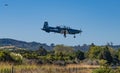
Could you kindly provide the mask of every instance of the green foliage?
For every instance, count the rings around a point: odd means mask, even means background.
[[[0,61],[12,61],[12,57],[11,59],[9,51],[7,51],[1,50],[0,53]]]
[[[85,52],[83,52],[79,50],[75,52],[76,56],[79,60],[83,60],[85,58],[84,53]]]
[[[109,47],[105,46],[107,47],[103,47],[102,54],[101,53],[101,58],[99,59],[104,59],[108,61],[108,63],[111,63],[113,61],[112,54],[111,55]]]
[[[87,54],[87,57],[91,59],[98,59],[99,54],[98,56],[99,52],[100,54],[101,47],[97,46],[94,46],[90,47],[90,48]]]
[[[119,67],[115,69],[113,69],[106,64],[105,65],[100,67],[100,68],[93,70],[93,72],[91,73],[120,73],[120,67]]]
[[[120,73],[120,67],[116,68],[118,69],[115,69],[114,73]]]
[[[47,54],[47,50],[45,49],[41,46],[40,48],[39,46],[39,49],[34,51],[32,50],[25,50],[21,51],[21,53],[24,58],[31,59],[38,59],[40,55],[41,56],[46,56]]]
[[[111,63],[113,60],[112,55],[110,51],[109,47],[105,46],[106,47],[95,46],[91,46],[87,54],[87,57],[91,59],[101,59],[99,60],[103,59],[108,61],[108,63]]]
[[[11,52],[10,55],[14,62],[15,61],[17,63],[22,63],[23,59],[23,57],[19,54]]]
[[[102,60],[99,61],[100,66],[105,66],[107,62],[107,61],[102,59]]]
[[[1,50],[0,53],[0,61],[7,61],[11,62],[22,63],[23,57],[19,54],[7,51],[5,51]]]
[[[12,72],[11,69],[7,68],[3,68],[5,69],[0,69],[0,73],[11,73]]]
[[[117,54],[118,59],[120,60],[120,49],[118,49]]]
[[[48,60],[52,60],[51,61],[55,60],[54,56],[49,54],[46,56],[47,61]]]
[[[108,64],[115,65],[119,65],[120,57],[120,49],[118,50],[114,50],[114,49],[107,46],[95,46],[93,42],[90,46],[89,50],[86,53],[81,51],[79,50],[75,51],[72,47],[61,45],[56,45],[52,51],[48,51],[44,48],[43,47],[39,47],[38,50],[27,50],[23,49],[8,51],[10,50],[0,50],[0,61],[6,61],[15,62],[22,63],[22,61],[23,57],[27,59],[32,59],[49,62],[61,61],[68,62],[68,61],[72,63],[72,62],[79,63],[81,59],[82,60],[85,59],[85,58],[89,60],[90,60],[94,63],[91,64],[95,64],[96,63],[98,66],[98,64],[103,65]],[[17,54],[19,53],[19,55],[15,55]],[[96,59],[96,62],[94,62],[92,61],[95,61]],[[85,55],[86,54],[86,57]]]
[[[93,70],[93,72],[91,73],[114,73],[114,70],[111,68],[106,64],[105,65],[100,67],[100,68]],[[106,62],[103,60],[102,60],[102,61]]]
[[[60,55],[62,53],[64,55],[69,55],[74,53],[74,49],[71,47],[66,46],[62,45],[58,45],[54,47],[55,55]]]
[[[93,70],[93,72],[91,73],[114,73],[112,69],[108,68],[107,69],[105,68],[98,68],[100,69]]]
[[[37,53],[33,52],[29,53],[26,53],[22,54],[23,57],[29,59],[37,59],[38,58]]]
[[[47,55],[47,53],[46,49],[45,49],[41,46],[36,52],[39,56],[43,56]]]
[[[76,59],[74,58],[80,54],[78,53],[79,54],[75,54],[75,52],[73,48],[68,46],[60,45],[58,45],[54,47],[54,57],[55,55],[54,59],[57,60],[64,60],[64,61]]]
[[[0,51],[0,61],[4,61],[4,59],[5,55],[3,51]]]

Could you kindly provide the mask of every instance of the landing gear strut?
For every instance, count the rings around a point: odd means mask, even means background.
[[[64,37],[66,38],[67,31],[65,29],[64,32]]]
[[[65,39],[66,38],[66,34],[64,34]]]
[[[75,34],[74,37],[75,38],[76,38]]]

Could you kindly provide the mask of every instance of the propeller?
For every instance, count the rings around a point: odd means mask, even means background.
[[[80,36],[83,31],[81,29],[80,27]],[[81,25],[82,25],[82,24],[81,23]]]

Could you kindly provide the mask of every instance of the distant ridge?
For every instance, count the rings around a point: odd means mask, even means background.
[[[29,42],[21,41],[13,39],[7,38],[4,38],[0,39],[0,46],[14,46],[20,48],[28,49],[32,50],[36,50],[41,46],[47,50],[53,50],[54,46],[53,45],[51,46],[46,45],[48,44],[43,44],[36,42]],[[89,50],[90,45],[85,44],[81,46],[80,45],[74,46],[70,46],[73,47],[76,51],[79,50],[84,51],[84,52]],[[117,50],[119,47],[120,49],[120,45],[108,45],[111,47]]]
[[[52,50],[53,47],[49,46],[48,45],[35,42],[28,42],[16,40],[8,38],[2,38],[4,39],[0,39],[0,46],[12,46],[10,45],[15,46],[20,48],[24,48],[32,50],[36,50],[41,46],[45,48],[47,50]]]

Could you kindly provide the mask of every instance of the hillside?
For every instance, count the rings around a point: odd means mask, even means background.
[[[5,39],[0,39],[0,46],[15,46],[19,48],[23,48],[32,50],[36,50],[41,46],[45,48],[47,50],[52,50],[54,47],[54,45],[50,46],[46,45],[48,44],[43,44],[36,42],[28,42],[16,40],[7,38],[3,38]],[[72,46],[75,50],[88,51],[88,50],[90,46],[90,45],[85,44],[81,46],[80,45],[74,46]],[[120,48],[120,45],[111,45],[113,46],[109,45],[111,47],[115,49],[116,49]]]
[[[0,46],[12,46],[10,45],[15,46],[20,48],[24,48],[34,50],[38,49],[40,46],[43,46],[45,49],[50,50],[52,49],[52,47],[45,44],[43,44],[35,42],[28,42],[22,41],[11,39],[6,38],[4,39],[0,39]]]

